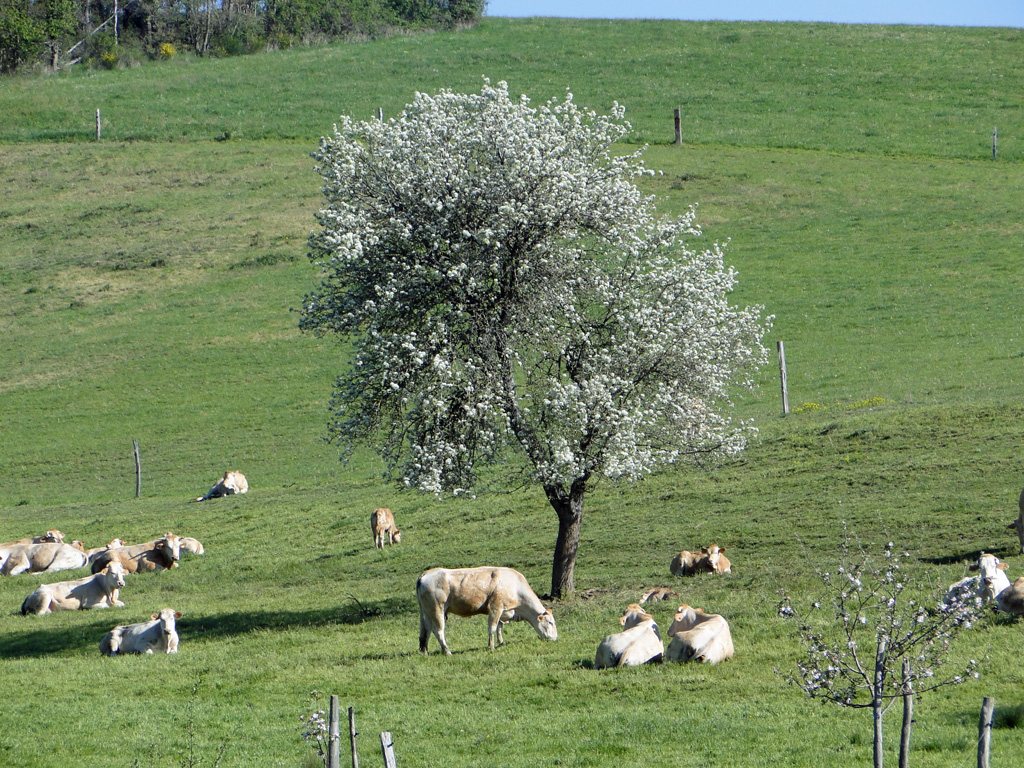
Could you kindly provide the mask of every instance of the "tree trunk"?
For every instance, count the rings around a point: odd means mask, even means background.
[[[885,669],[887,643],[886,639],[879,639],[877,649],[874,676],[874,684],[872,688],[872,706],[874,727],[873,748],[873,760],[874,768],[883,768],[884,761],[883,744],[883,731],[882,727],[884,711]]]
[[[901,734],[899,761],[899,768],[908,768],[911,732],[913,720],[913,701],[914,695],[910,678],[910,659],[903,659],[903,720]]]
[[[551,595],[553,599],[563,599],[575,592],[574,572],[582,522],[583,503],[586,489],[585,481],[577,480],[573,484],[568,495],[561,487],[549,486],[545,487],[545,492],[558,517],[559,525],[552,570]]]

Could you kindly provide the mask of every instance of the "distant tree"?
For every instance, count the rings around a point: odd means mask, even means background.
[[[606,116],[578,108],[571,96],[533,108],[526,97],[511,101],[505,82],[476,94],[420,94],[395,120],[358,122],[344,116],[315,154],[327,203],[310,238],[311,255],[322,267],[323,282],[304,302],[301,327],[317,334],[334,333],[353,342],[352,356],[333,393],[331,434],[347,453],[357,442],[377,446],[391,470],[409,486],[436,493],[460,493],[477,485],[480,465],[502,465],[513,453],[525,458],[509,481],[539,483],[559,520],[550,591],[557,597],[572,593],[585,496],[599,478],[635,480],[679,460],[733,454],[743,449],[750,424],[734,424],[724,412],[732,385],[751,386],[751,374],[766,360],[760,307],[737,309],[727,302],[737,276],[724,266],[721,247],[693,252],[683,240],[698,234],[692,211],[678,219],[662,220],[631,180],[647,172],[638,153],[622,156],[612,148],[630,130],[619,104]]]
[[[806,651],[806,659],[797,663],[796,674],[785,674],[787,680],[800,686],[809,697],[851,708],[871,708],[873,716],[873,768],[883,768],[884,759],[882,722],[885,713],[897,701],[903,701],[904,711],[899,757],[899,768],[908,768],[914,696],[940,687],[959,684],[978,675],[975,659],[951,675],[938,674],[947,661],[951,643],[962,629],[969,628],[980,614],[981,600],[971,596],[941,601],[933,609],[910,596],[911,574],[905,570],[892,542],[885,545],[881,564],[875,564],[865,555],[853,552],[848,535],[842,546],[840,562],[835,571],[817,571],[826,591],[803,611],[797,610],[784,592],[779,614],[796,622],[798,635]]]
[[[29,11],[28,3],[15,1],[0,3],[0,72],[5,74],[14,72],[24,63],[35,58],[43,44],[45,33],[38,21]]]

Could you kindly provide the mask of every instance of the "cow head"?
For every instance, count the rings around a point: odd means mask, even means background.
[[[723,570],[721,562],[721,555],[725,552],[725,548],[722,548],[716,545],[702,548],[701,551],[703,555],[707,560],[710,565],[712,572],[720,572]]]
[[[107,580],[119,588],[125,586],[124,578],[125,574],[124,566],[118,561],[110,561],[101,573],[107,574]]]
[[[176,628],[175,623],[177,618],[181,618],[182,614],[169,608],[165,608],[158,613],[151,615],[151,619],[161,622],[163,635],[170,635],[174,633]]]
[[[175,563],[180,560],[181,546],[181,538],[173,533],[167,533],[164,537],[156,542],[156,547],[162,550],[166,557],[173,563]]]
[[[690,606],[686,604],[680,604],[674,616],[674,620],[669,630],[669,634],[673,635],[678,632],[690,630],[699,623],[696,611]]]
[[[56,529],[50,529],[40,537],[40,543],[46,542],[61,543],[63,542],[65,536],[62,532]]]
[[[645,612],[639,604],[633,603],[628,606],[624,614],[620,619],[620,624],[626,629],[630,629],[647,620],[653,620],[653,616]]]
[[[401,532],[396,529],[395,529],[393,537],[393,542],[397,544],[398,543],[400,543],[401,539]]]
[[[79,540],[73,540],[70,544],[70,546],[79,551],[83,553],[86,551],[83,542]]]
[[[558,635],[554,618],[550,611],[546,610],[537,615],[535,627],[538,633],[542,638],[556,642]]]

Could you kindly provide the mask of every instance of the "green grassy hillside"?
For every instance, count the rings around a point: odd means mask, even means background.
[[[771,670],[791,668],[800,648],[776,613],[778,588],[811,596],[816,566],[833,567],[844,524],[870,549],[891,538],[911,552],[919,584],[945,586],[982,548],[1008,560],[1011,580],[1024,572],[1009,524],[1024,477],[1019,460],[1024,333],[1018,318],[1023,148],[1012,127],[1023,124],[1022,34],[1014,30],[490,19],[474,30],[238,58],[4,81],[0,90],[0,175],[6,190],[0,209],[0,540],[57,528],[96,547],[115,536],[139,541],[170,530],[202,539],[208,551],[171,572],[130,578],[123,609],[23,618],[17,608],[35,586],[79,573],[0,578],[0,676],[5,694],[0,764],[18,766],[211,764],[224,744],[223,765],[313,766],[299,733],[312,689],[356,708],[363,762],[377,762],[377,732],[392,731],[400,764],[471,766],[674,764],[846,766],[870,761],[870,717],[810,703]],[[304,252],[320,193],[309,155],[338,113],[393,115],[418,90],[478,90],[483,74],[541,101],[572,89],[578,101],[599,111],[620,100],[659,176],[644,183],[668,215],[696,202],[707,240],[731,240],[727,253],[741,275],[737,301],[761,303],[777,318],[769,343],[786,341],[792,414],[781,418],[776,369],[763,370],[760,390],[739,400],[737,415],[756,419],[761,435],[741,459],[711,470],[680,469],[634,486],[603,485],[587,503],[576,585],[596,595],[554,605],[561,639],[543,644],[524,623],[509,626],[506,647],[488,654],[483,619],[453,621],[448,634],[455,658],[418,655],[414,579],[427,567],[493,564],[517,567],[541,593],[548,584],[556,520],[536,489],[448,502],[400,492],[380,478],[380,462],[367,451],[345,468],[325,441],[326,403],[345,350],[298,333],[296,308],[317,277]],[[920,698],[912,764],[942,766],[972,762],[981,697],[997,698],[996,759],[1006,762],[1024,750],[1018,622],[992,616],[972,630],[953,655],[984,657],[981,680]],[[646,587],[665,585],[731,621],[738,655],[717,669],[671,666],[598,673],[589,668],[598,642]],[[96,644],[114,624],[139,621],[166,604],[182,611],[180,654],[161,658],[102,658]],[[713,541],[729,548],[734,574],[686,581],[668,576],[673,554]],[[386,553],[372,550],[368,513],[381,504],[395,509],[404,542]],[[228,467],[244,471],[252,488],[248,495],[190,505]],[[672,107],[684,106],[686,145],[672,147]],[[132,438],[142,446],[143,495],[136,500]],[[104,141],[93,142],[95,109],[104,114]],[[1000,127],[1000,158],[991,160],[991,132]],[[655,609],[666,628],[674,605]]]

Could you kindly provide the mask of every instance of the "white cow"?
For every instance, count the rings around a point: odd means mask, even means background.
[[[630,604],[619,621],[624,628],[623,632],[607,636],[600,642],[595,657],[594,669],[600,669],[630,666],[637,666],[650,662],[661,662],[664,654],[663,642],[653,616],[648,614],[637,604]]]
[[[961,601],[978,597],[985,603],[996,600],[1000,593],[1011,585],[1005,573],[1007,564],[994,555],[982,552],[979,556],[978,562],[969,566],[968,570],[979,573],[978,575],[966,577],[951,585],[947,591],[946,602]]]
[[[243,494],[248,492],[248,485],[247,480],[243,474],[237,471],[226,471],[223,477],[217,481],[211,489],[203,496],[195,498],[195,501],[204,501],[211,498],[215,498],[237,494]]]
[[[673,661],[686,662],[693,661],[714,664],[734,656],[734,648],[728,623],[720,614],[708,614],[699,609],[682,603],[676,613],[669,632],[672,639],[666,652],[666,658]]]
[[[113,655],[130,653],[145,654],[164,653],[169,654],[178,652],[179,637],[176,631],[176,621],[182,614],[170,608],[164,608],[158,613],[152,615],[150,621],[127,625],[116,626],[101,640],[99,648],[105,655]]]
[[[23,573],[53,572],[84,567],[88,561],[82,542],[76,540],[69,544],[50,542],[28,544],[9,550],[1,568],[0,573],[13,576]]]
[[[542,638],[557,641],[557,631],[553,615],[546,609],[520,572],[508,567],[478,567],[461,569],[434,568],[423,573],[417,581],[416,590],[420,613],[420,651],[426,654],[428,640],[431,633],[435,635],[445,655],[451,655],[444,634],[446,618],[451,613],[459,616],[488,615],[488,647],[493,650],[497,636],[499,645],[503,644],[501,626],[511,620],[528,621]]]
[[[118,599],[119,589],[124,586],[124,568],[118,563],[112,563],[101,572],[76,580],[42,585],[26,598],[22,605],[21,611],[23,615],[32,613],[41,615],[60,610],[83,610],[93,608],[103,608],[125,605]]]
[[[205,549],[202,543],[197,539],[190,537],[180,537],[180,551],[183,553],[188,552],[188,553],[201,555],[205,553]]]

